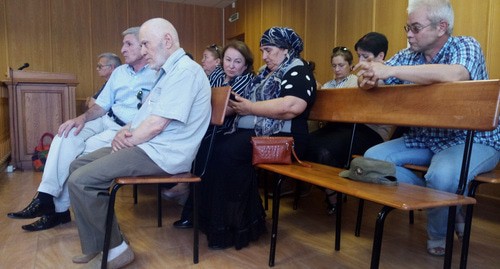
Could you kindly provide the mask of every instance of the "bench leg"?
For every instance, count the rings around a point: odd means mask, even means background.
[[[336,215],[336,220],[335,239],[335,250],[338,251],[340,250],[341,234],[341,219],[342,213],[343,193],[337,192],[337,196]]]
[[[362,221],[363,212],[364,206],[364,199],[359,199],[357,216],[355,230],[355,236],[358,237],[360,236],[360,232]]]
[[[197,199],[198,191],[198,182],[195,182],[190,184],[193,192],[192,199],[193,197],[193,230],[194,228],[193,235],[193,262],[194,264],[198,264],[199,260],[199,226],[198,213],[199,203]]]
[[[120,184],[116,184],[112,187],[109,199],[107,214],[106,219],[106,225],[105,236],[104,240],[103,253],[101,265],[101,269],[106,269],[107,267],[107,260],[110,247],[111,235],[112,224],[114,215],[114,207],[116,195],[117,192],[122,185]]]
[[[138,188],[137,184],[133,184],[133,192],[134,204],[137,204],[138,202]]]
[[[268,199],[269,201],[269,185],[268,187],[269,182],[266,177],[266,179],[264,181],[264,206],[266,211],[267,211],[269,207],[268,203],[269,205]],[[258,178],[262,180],[262,171],[260,171],[258,175],[257,174]]]
[[[467,205],[466,210],[465,224],[463,237],[462,241],[462,245],[460,263],[460,269],[464,269],[467,268],[468,251],[469,247],[470,239],[470,235],[472,219],[473,209],[473,205],[471,204],[472,205]]]
[[[273,196],[273,202],[272,223],[272,227],[271,242],[269,260],[269,266],[272,267],[274,266],[277,238],[277,234],[278,222],[280,202],[281,186],[283,180],[283,176],[279,175],[279,179],[275,181],[275,186]]]
[[[265,172],[260,169],[255,169],[256,176],[259,183],[260,184],[258,185],[263,184],[264,196],[264,208],[266,212],[268,209],[269,190],[268,185],[269,184],[267,174],[269,174]]]
[[[370,268],[373,269],[377,269],[379,266],[380,257],[381,251],[382,239],[383,235],[384,223],[387,216],[394,208],[388,207],[389,206],[385,206],[379,211],[376,222],[374,238],[372,251],[371,264]]]
[[[296,183],[296,186],[294,192],[294,196],[293,209],[296,210],[298,209],[298,205],[300,197],[300,191],[302,187],[303,184],[302,181],[298,181],[297,179]]]
[[[359,199],[358,209],[356,222],[355,231],[355,236],[358,237],[360,236],[360,231],[362,223],[363,212],[364,208],[364,199]],[[409,212],[409,222],[410,224],[414,224],[414,212],[415,211],[411,210]]]
[[[157,225],[158,227],[162,227],[162,201],[161,192],[161,188],[160,184],[157,184]]]
[[[448,219],[448,223],[446,239],[446,244],[444,262],[443,268],[451,268],[452,256],[453,248],[454,230],[456,214],[456,206],[450,206],[449,208]]]
[[[465,269],[467,267],[468,251],[470,240],[470,235],[472,222],[473,210],[473,206],[472,204],[467,206],[466,210],[465,223],[462,245],[461,253],[460,266],[461,269]],[[475,194],[477,189],[482,182],[476,181],[477,180],[472,180],[470,184],[468,196],[471,197],[475,197]]]

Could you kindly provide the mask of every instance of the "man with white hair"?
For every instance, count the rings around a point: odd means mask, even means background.
[[[114,178],[126,176],[136,176],[174,174],[190,171],[191,166],[210,121],[211,109],[211,90],[209,82],[202,68],[188,57],[180,45],[177,31],[171,23],[161,17],[145,21],[140,30],[141,52],[150,68],[159,71],[159,76],[151,91],[131,123],[123,127],[116,135],[110,147],[101,149],[77,159],[71,164],[68,182],[72,207],[75,214],[84,259],[88,261],[92,258],[91,264],[100,265],[104,241],[107,209],[109,202],[108,190]],[[111,234],[111,246],[108,257],[108,268],[120,268],[134,261],[134,253],[123,238],[116,221],[114,221]]]
[[[407,34],[409,47],[400,51],[385,63],[369,62],[360,63],[355,68],[359,69],[359,86],[364,89],[376,88],[379,78],[386,84],[426,84],[466,80],[481,80],[488,79],[484,57],[479,43],[472,37],[452,36],[454,16],[449,0],[409,0],[407,24],[404,28]],[[415,127],[398,139],[388,141],[368,149],[364,156],[392,162],[396,165],[398,181],[454,193],[457,189],[460,176],[466,132],[462,130],[457,130]],[[500,158],[500,141],[499,128],[492,131],[475,133],[468,177],[469,181],[478,174],[494,169]],[[445,254],[448,209],[443,207],[426,210],[428,219],[427,228],[428,235],[427,250],[430,255],[441,256]],[[422,179],[411,171],[403,167],[404,164],[425,165],[430,167]],[[463,215],[460,209],[457,215],[456,232],[460,240],[463,235]]]

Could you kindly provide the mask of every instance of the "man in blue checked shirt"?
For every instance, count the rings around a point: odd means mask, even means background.
[[[387,84],[427,84],[467,80],[488,80],[484,57],[479,43],[472,37],[452,36],[454,17],[453,10],[448,0],[409,0],[407,25],[403,27],[407,35],[409,47],[400,51],[385,63],[364,62],[357,65],[359,79],[358,83],[360,88],[369,89],[376,87],[380,80]],[[389,161],[396,164],[398,181],[454,193],[458,187],[466,135],[465,131],[433,128],[412,128],[403,137],[380,144],[371,148],[365,153],[365,157]],[[494,169],[499,160],[500,141],[499,128],[492,131],[475,133],[474,142],[468,177],[469,181],[478,174]],[[427,227],[428,235],[427,250],[430,255],[443,256],[445,253],[445,243],[448,208],[427,209],[428,222]],[[405,164],[425,165],[430,167],[422,179],[402,165]],[[458,212],[457,216],[456,233],[460,240],[463,234],[463,212]]]

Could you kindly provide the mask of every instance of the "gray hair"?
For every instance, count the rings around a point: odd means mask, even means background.
[[[448,24],[447,32],[448,36],[452,34],[454,25],[454,13],[451,4],[449,0],[409,0],[407,11],[409,15],[410,14],[421,8],[425,8],[427,12],[427,17],[433,25],[437,25],[439,22],[444,21]]]
[[[99,59],[104,58],[107,60],[107,64],[112,65],[114,69],[122,64],[121,60],[116,54],[112,53],[102,53],[96,58]]]
[[[124,31],[123,30],[122,36],[125,36],[130,34],[134,35],[137,39],[138,41],[139,39],[139,33],[140,27],[132,27],[130,28],[129,28]]]

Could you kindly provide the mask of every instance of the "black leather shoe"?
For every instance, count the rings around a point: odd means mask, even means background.
[[[214,244],[209,243],[208,246],[210,249],[215,250],[222,250],[232,247],[230,246],[225,246]]]
[[[67,211],[59,213],[56,213],[44,215],[39,219],[31,224],[25,225],[22,226],[22,229],[28,231],[37,231],[49,229],[54,227],[60,224],[63,224],[71,221],[71,217],[70,212],[68,209]]]
[[[34,198],[27,207],[22,210],[18,212],[12,212],[7,214],[8,217],[12,218],[23,219],[27,219],[39,217],[43,215],[50,214],[54,214],[55,212],[55,208],[53,203],[49,205],[42,203],[40,199],[38,198]]]
[[[192,221],[184,219],[180,219],[180,220],[174,222],[173,225],[175,228],[184,229],[189,228],[193,228],[193,224]]]

